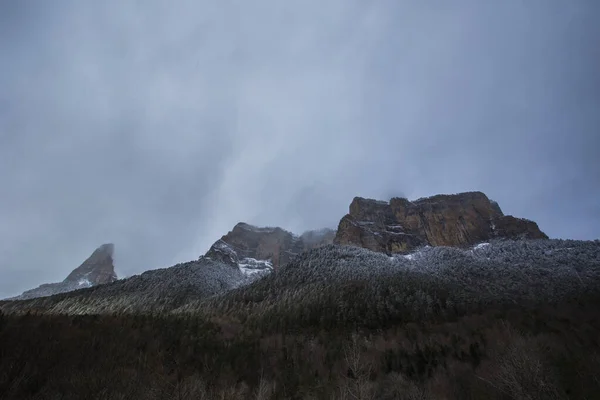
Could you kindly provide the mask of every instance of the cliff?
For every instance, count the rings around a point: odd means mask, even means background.
[[[539,239],[548,238],[533,221],[504,215],[499,205],[481,192],[467,192],[453,195],[438,195],[413,201],[403,198],[393,198],[388,202],[355,197],[349,208],[349,213],[340,220],[334,243],[342,245],[353,245],[384,253],[402,252],[426,245],[437,246],[464,246],[474,244],[494,238],[521,239]]]
[[[287,263],[296,256],[305,251],[324,245],[333,243],[336,231],[329,229],[325,229],[314,231],[307,231],[298,237],[290,232],[278,227],[258,227],[240,222],[229,232],[213,244],[204,256],[233,266],[248,265],[255,265],[258,259],[264,265],[276,268]]]

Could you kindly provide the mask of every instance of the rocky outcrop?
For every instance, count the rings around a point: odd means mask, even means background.
[[[452,195],[438,195],[413,201],[403,198],[392,198],[389,202],[355,197],[349,207],[349,213],[341,219],[337,230],[327,229],[306,232],[299,236],[278,227],[257,227],[241,222],[215,243],[204,256],[233,266],[249,274],[261,270],[270,270],[287,263],[302,252],[328,244],[354,245],[375,251],[388,253],[405,252],[427,245],[436,246],[466,246],[498,237],[507,238],[547,238],[534,222],[504,215],[499,205],[480,192],[469,192]]]
[[[70,273],[64,281],[57,283],[43,284],[37,288],[26,291],[21,295],[13,299],[20,300],[49,296],[56,294],[113,282],[117,280],[117,276],[114,270],[113,260],[114,248],[114,244],[104,244],[93,252],[91,256],[87,259],[77,268]]]
[[[239,267],[246,272],[247,268],[276,268],[287,263],[304,251],[324,245],[333,243],[335,236],[335,230],[325,229],[314,231],[308,231],[298,237],[290,232],[278,227],[258,227],[240,222],[229,232],[214,243],[204,257],[225,263],[235,267]]]
[[[536,223],[530,220],[515,217],[508,215],[510,216],[503,216],[496,219],[493,222],[494,237],[508,238],[513,239],[547,239],[548,237],[541,231]]]
[[[65,282],[78,282],[87,281],[92,286],[109,283],[110,283],[118,279],[114,270],[113,260],[114,250],[114,244],[110,243],[108,244],[103,244],[93,252],[91,256],[87,259],[77,268],[70,273],[65,280]]]
[[[494,238],[522,238],[529,239],[548,238],[540,229],[535,222],[510,216],[504,216],[499,205],[480,192],[468,192],[452,195],[438,195],[413,201],[403,198],[393,198],[388,202],[355,197],[350,206],[349,213],[340,221],[334,242],[338,244],[359,246],[375,251],[389,253],[408,251],[424,245],[439,246],[456,246],[471,245]]]

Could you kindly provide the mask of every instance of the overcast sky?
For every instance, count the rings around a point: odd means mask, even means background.
[[[401,195],[410,198],[480,189],[499,202],[505,213],[532,219],[551,237],[594,239],[600,235],[600,1],[533,0],[529,1],[360,1],[356,0],[246,1],[32,1],[0,1],[0,299],[41,284],[62,280],[103,242],[114,242],[116,271],[121,277],[196,258],[240,220],[259,225],[277,225],[296,232],[327,226],[335,228],[355,195],[383,199]]]

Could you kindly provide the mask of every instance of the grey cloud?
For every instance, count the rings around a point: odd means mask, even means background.
[[[384,199],[399,195],[413,197],[480,189],[499,202],[505,212],[534,219],[551,237],[600,238],[600,166],[596,153],[600,146],[600,83],[597,71],[600,6],[595,1],[495,2],[375,2],[333,0],[328,2],[159,2],[76,1],[24,3],[6,2],[0,5],[0,176],[2,191],[0,198],[0,297],[16,294],[41,283],[61,280],[103,242],[115,242],[117,273],[128,275],[195,258],[238,221],[286,227],[297,232],[336,224],[355,195]]]

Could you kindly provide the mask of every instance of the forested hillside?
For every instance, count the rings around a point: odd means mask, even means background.
[[[325,246],[306,253],[275,272],[246,285],[200,297],[184,290],[176,301],[160,301],[159,291],[135,301],[131,309],[123,309],[124,296],[110,300],[117,283],[79,291],[72,299],[67,295],[3,304],[4,313],[0,318],[0,398],[7,399],[410,399],[593,399],[600,391],[600,242],[534,240],[530,241],[494,241],[465,249],[427,247],[410,254],[390,256],[352,247]],[[75,311],[89,315],[65,315],[78,303],[86,306]],[[177,267],[184,278],[187,265]]]

